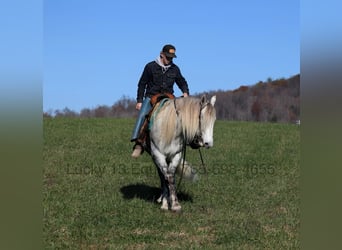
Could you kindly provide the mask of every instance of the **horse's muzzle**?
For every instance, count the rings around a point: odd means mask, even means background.
[[[199,135],[195,135],[194,139],[189,143],[189,144],[192,149],[197,149],[201,147],[205,146],[203,142],[203,140],[201,136]]]

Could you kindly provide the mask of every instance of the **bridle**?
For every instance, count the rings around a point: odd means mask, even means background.
[[[191,148],[196,149],[200,148],[201,147],[200,143],[203,142],[202,131],[202,124],[201,120],[202,116],[202,110],[210,103],[208,102],[207,102],[202,105],[203,104],[200,104],[199,117],[198,115],[199,122],[198,131],[200,131],[196,133],[194,137],[190,142],[186,142],[185,137],[184,140],[185,144],[190,146]],[[176,99],[177,98],[173,99],[174,106],[177,116],[179,115],[179,112],[176,105]]]
[[[210,102],[206,102],[206,103],[200,106],[199,117],[199,124],[198,129],[199,133],[196,133],[196,134],[193,139],[189,144],[190,147],[194,149],[197,149],[201,147],[200,143],[202,142],[203,144],[202,127],[202,121],[201,123],[202,117],[202,111],[209,103]]]

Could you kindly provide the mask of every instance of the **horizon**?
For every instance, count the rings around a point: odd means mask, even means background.
[[[66,106],[61,109],[57,109],[43,110],[43,114],[44,113],[51,115],[54,112],[62,111],[66,109],[67,109],[72,112],[74,112],[78,114],[80,114],[82,110],[89,109],[91,110],[100,107],[109,107],[113,106],[119,102],[121,100],[126,99],[131,100],[135,100],[135,98],[130,96],[124,95],[123,95],[116,100],[115,100],[110,104],[97,104],[96,106],[90,107],[84,107],[79,110],[74,110]],[[266,83],[280,80],[284,79],[287,80],[297,76],[297,75],[300,76],[300,71],[299,73],[292,75],[288,77],[280,77],[275,79],[269,78],[271,77],[268,78],[264,81],[260,81],[253,83],[255,84],[247,85],[241,85],[233,89],[229,89],[223,90],[225,89],[208,90],[201,92],[197,92],[192,94],[191,96],[194,96],[206,93],[219,92],[219,91],[228,92],[233,92],[241,87],[249,87],[249,88],[254,86],[261,82]]]

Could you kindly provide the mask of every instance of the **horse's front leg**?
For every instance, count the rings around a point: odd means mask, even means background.
[[[166,161],[166,157],[157,149],[153,143],[151,143],[151,148],[153,153],[152,156],[154,162],[157,167],[158,172],[161,182],[161,195],[157,202],[161,202],[162,204],[161,209],[164,210],[168,210],[169,208],[168,202],[169,200],[169,195],[168,186],[166,182],[166,175],[168,167],[168,165]]]
[[[171,210],[177,212],[181,211],[181,206],[178,201],[176,190],[175,179],[175,174],[177,167],[179,164],[181,157],[181,153],[177,153],[179,154],[176,154],[170,163],[169,166],[166,176],[165,175],[166,179],[169,189],[169,193],[171,206]]]
[[[168,207],[167,200],[169,196],[168,190],[168,186],[167,186],[164,174],[162,172],[158,166],[156,166],[160,180],[161,186],[161,194],[159,198],[157,200],[158,203],[162,203],[162,202],[164,198],[163,207],[162,209],[166,209],[167,211]]]

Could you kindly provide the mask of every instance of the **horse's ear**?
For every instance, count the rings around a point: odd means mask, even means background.
[[[202,95],[201,100],[201,105],[204,105],[207,101],[206,95]]]
[[[212,95],[210,102],[213,107],[216,101],[216,95],[214,95],[213,97]]]

